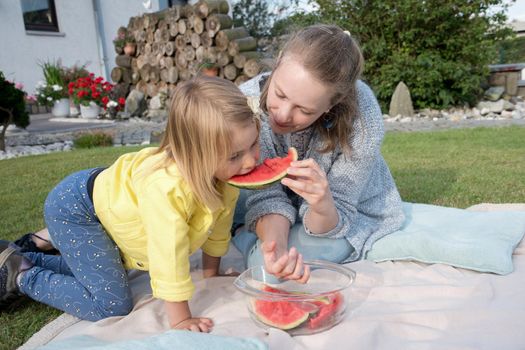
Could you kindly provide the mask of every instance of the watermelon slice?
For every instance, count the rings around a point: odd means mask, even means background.
[[[291,147],[288,151],[288,155],[282,158],[278,157],[274,158],[268,158],[263,161],[263,163],[254,168],[251,172],[243,175],[238,175],[234,176],[228,180],[228,183],[236,187],[253,190],[265,188],[277,181],[278,181],[287,175],[287,170],[293,160],[294,161],[298,159],[297,149]]]
[[[253,305],[253,309],[256,316],[260,321],[270,326],[284,330],[288,330],[297,327],[309,319],[310,313],[297,306],[296,303],[285,301],[271,301],[259,299],[260,300],[254,300]]]
[[[335,318],[342,306],[343,302],[343,296],[338,292],[330,295],[316,297],[306,301],[273,301],[269,303],[273,303],[290,304],[286,306],[281,305],[275,308],[280,312],[286,309],[299,309],[308,313],[308,318],[307,322],[302,321],[302,322],[289,328],[282,328],[282,326],[273,326],[283,329],[290,329],[298,326],[304,323],[310,329],[320,329],[332,325],[335,321],[334,316]],[[302,294],[304,293],[292,292],[283,290],[266,285],[262,289],[263,291],[281,294]],[[258,316],[259,319],[265,323],[270,324]],[[270,309],[273,305],[264,305]],[[257,314],[257,310],[254,309]]]
[[[318,305],[320,308],[318,313],[313,317],[308,320],[308,327],[311,329],[317,329],[322,327],[333,323],[333,318],[339,310],[343,300],[343,296],[339,293],[335,293],[329,297],[329,303],[322,302]]]

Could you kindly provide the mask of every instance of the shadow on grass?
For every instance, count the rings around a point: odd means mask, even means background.
[[[438,204],[442,203],[449,193],[453,191],[453,187],[457,180],[457,171],[452,168],[445,168],[433,169],[422,168],[416,169],[391,170],[403,201],[408,202],[434,204]]]

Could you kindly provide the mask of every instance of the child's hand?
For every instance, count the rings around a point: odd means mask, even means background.
[[[174,329],[188,330],[196,332],[202,332],[209,333],[213,326],[213,321],[208,318],[190,318],[185,320],[184,320],[171,328]]]
[[[211,319],[202,317],[198,317],[194,318],[189,318],[180,322],[171,328],[174,329],[189,330],[195,332],[202,332],[209,333],[213,326],[213,322]]]
[[[188,330],[196,332],[210,332],[213,326],[213,322],[211,319],[202,317],[193,317],[190,311],[189,306],[187,301],[177,302],[173,302],[165,301],[166,312],[167,312],[170,328],[175,329],[179,329]]]

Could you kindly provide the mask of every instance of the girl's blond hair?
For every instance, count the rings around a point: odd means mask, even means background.
[[[334,91],[331,101],[333,107],[313,124],[321,134],[324,146],[321,152],[333,151],[338,144],[346,152],[350,151],[348,140],[351,134],[354,121],[358,116],[356,89],[356,81],[361,75],[364,63],[363,57],[358,45],[350,33],[343,31],[339,26],[319,24],[307,27],[293,34],[284,46],[273,71],[275,71],[284,58],[291,57],[299,61],[311,75]],[[267,112],[266,101],[270,82],[273,76],[272,72],[261,92],[260,103],[262,110]],[[333,123],[329,129],[324,126],[327,121]]]
[[[223,201],[217,187],[217,182],[214,176],[220,165],[227,161],[231,151],[231,136],[230,132],[232,125],[239,125],[258,122],[248,104],[246,98],[233,82],[215,77],[199,76],[192,80],[181,83],[175,89],[171,100],[168,120],[164,137],[157,152],[164,152],[166,157],[163,165],[167,166],[174,162],[197,198],[201,203],[212,209],[219,207]]]

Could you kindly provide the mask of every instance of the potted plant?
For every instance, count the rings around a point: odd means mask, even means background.
[[[70,82],[75,82],[78,78],[82,77],[86,77],[90,74],[86,69],[87,64],[81,65],[76,64],[70,67],[62,67],[62,79],[65,87],[69,87]],[[75,117],[79,115],[79,105],[74,103],[73,99],[69,98],[69,114],[71,117]]]
[[[107,98],[104,99],[105,104],[107,113],[106,113],[108,118],[111,119],[116,119],[117,117],[118,112],[122,110],[125,105],[126,101],[124,97],[118,97],[117,101]]]
[[[36,96],[39,104],[52,107],[51,113],[56,117],[65,117],[69,116],[69,100],[62,75],[62,68],[59,62],[45,62],[40,65],[42,69],[44,77],[44,81],[39,82],[36,87]]]
[[[127,35],[129,36],[126,36],[125,41],[124,50],[123,48],[124,54],[125,54],[129,56],[134,56],[136,51],[136,44],[135,39],[131,36]]]
[[[218,65],[208,58],[205,58],[199,67],[199,70],[201,74],[209,76],[217,76],[219,72],[219,68]]]
[[[80,110],[82,118],[96,118],[100,113],[100,108],[107,108],[107,103],[109,102],[110,94],[113,88],[112,84],[105,81],[103,77],[96,77],[92,72],[86,77],[80,77],[75,81],[68,84],[68,91],[69,95],[73,100],[76,103],[80,105]]]
[[[116,54],[121,54],[123,53],[129,56],[135,55],[136,49],[136,43],[135,39],[131,33],[129,33],[125,27],[120,27],[117,32],[117,37],[113,41],[115,48]]]

